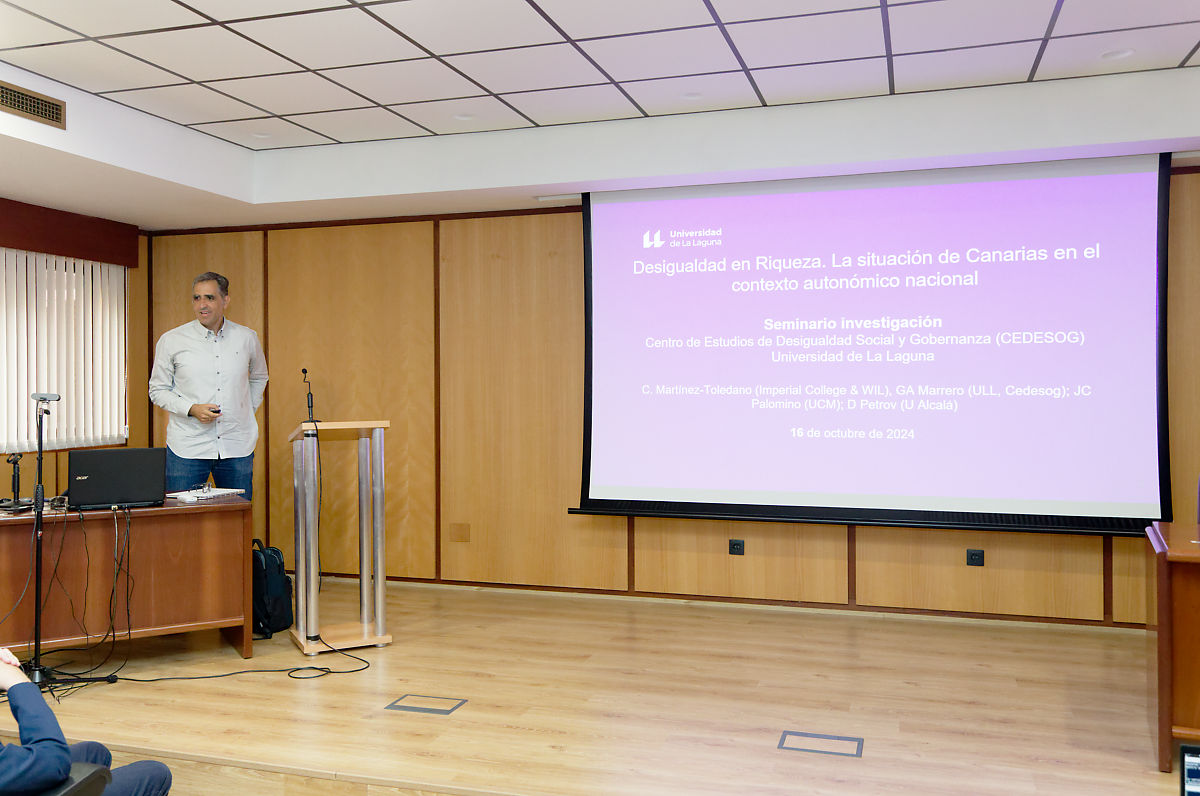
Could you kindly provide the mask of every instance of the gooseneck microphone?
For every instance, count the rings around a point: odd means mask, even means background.
[[[307,394],[307,400],[308,418],[309,422],[315,422],[313,410],[313,395],[311,389],[311,382],[308,380],[306,368],[302,368],[303,380],[306,385],[308,385]]]

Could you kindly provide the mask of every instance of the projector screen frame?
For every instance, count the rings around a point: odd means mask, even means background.
[[[1157,305],[1156,351],[1158,458],[1160,517],[1117,517],[886,508],[854,508],[829,506],[776,505],[756,503],[722,503],[596,498],[590,497],[593,422],[593,250],[592,193],[582,194],[584,251],[585,351],[583,452],[580,506],[567,509],[570,514],[639,517],[879,526],[1124,536],[1141,536],[1149,522],[1172,520],[1172,492],[1170,472],[1167,378],[1167,249],[1171,153],[1159,153],[1157,171],[1156,297]]]

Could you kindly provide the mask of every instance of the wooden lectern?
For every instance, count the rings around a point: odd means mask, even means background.
[[[306,656],[330,650],[389,644],[393,639],[385,630],[385,528],[383,431],[391,425],[388,421],[344,421],[338,422],[304,421],[289,437],[293,450],[296,622],[290,633],[293,640]],[[358,439],[359,546],[360,621],[320,627],[318,606],[319,580],[317,439],[340,441]]]
[[[1155,522],[1145,530],[1148,541],[1148,628],[1156,653],[1148,657],[1151,690],[1151,723],[1160,771],[1171,772],[1178,740],[1192,745],[1200,741],[1200,633],[1200,524]]]

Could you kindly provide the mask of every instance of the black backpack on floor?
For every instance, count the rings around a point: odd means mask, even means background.
[[[252,576],[253,632],[269,639],[273,634],[290,628],[293,623],[292,594],[292,581],[285,571],[283,556],[277,547],[265,547],[261,540],[254,538],[252,553]]]

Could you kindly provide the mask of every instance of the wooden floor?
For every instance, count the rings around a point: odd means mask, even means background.
[[[1148,723],[1143,630],[997,622],[427,585],[389,584],[389,646],[360,652],[372,665],[366,672],[303,680],[272,672],[219,679],[91,686],[68,696],[55,708],[70,739],[99,738],[117,750],[117,762],[149,755],[172,765],[178,796],[217,794],[409,794],[628,796],[731,794],[1177,794],[1177,778],[1156,771]],[[245,668],[281,668],[309,663],[347,669],[356,662],[335,654],[304,658],[284,636],[256,643],[256,656],[245,663],[213,631],[132,642],[122,677],[210,675]],[[326,581],[323,614],[349,618],[358,602],[355,584]],[[404,704],[453,712],[432,713],[387,709],[407,694]],[[4,712],[0,731],[11,735],[12,719]]]

